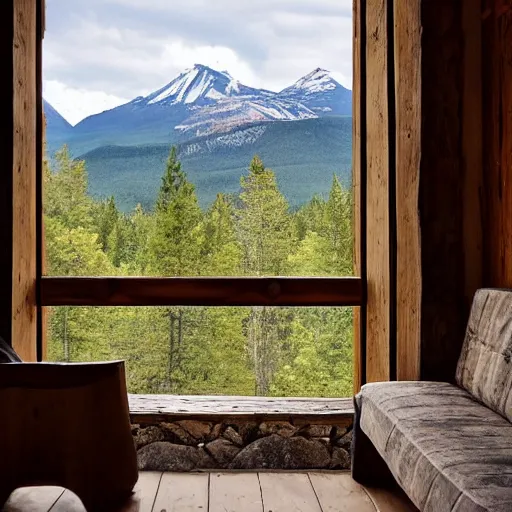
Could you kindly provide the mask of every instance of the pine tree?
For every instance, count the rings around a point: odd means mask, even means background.
[[[200,274],[200,259],[202,236],[201,227],[202,215],[193,184],[187,180],[186,174],[181,170],[181,164],[176,157],[176,148],[172,147],[157,201],[154,228],[150,236],[148,246],[150,271],[153,275],[166,276],[191,276]]]
[[[329,227],[328,236],[331,248],[333,273],[338,276],[351,275],[353,271],[353,241],[352,218],[352,199],[350,194],[342,189],[341,185],[336,175],[334,175],[333,182],[327,203],[328,223]]]
[[[238,213],[239,217],[239,232],[240,242],[244,249],[244,268],[247,275],[259,276],[266,275],[278,275],[283,273],[288,255],[294,244],[292,229],[291,217],[287,201],[279,190],[274,172],[265,168],[261,159],[256,155],[250,164],[249,175],[241,178],[242,192],[240,196],[241,206]]]
[[[232,276],[240,275],[241,269],[242,249],[237,239],[234,217],[235,215],[232,202],[222,194],[218,194],[215,201],[205,216],[204,227],[203,266],[205,275]]]
[[[99,241],[104,251],[108,253],[109,247],[109,238],[117,223],[120,214],[117,208],[114,197],[112,196],[105,201],[102,201],[96,209],[95,220],[96,228],[99,235]]]
[[[187,176],[181,168],[181,164],[177,159],[177,152],[174,146],[170,153],[159,194],[155,211],[153,229],[148,242],[149,269],[153,275],[164,276],[195,276],[201,274],[201,250],[203,243],[202,213],[199,206],[194,185],[187,180]],[[180,384],[183,380],[184,364],[187,351],[192,350],[193,339],[186,338],[187,324],[194,321],[193,316],[198,312],[175,307],[161,310],[161,315],[169,320],[168,337],[168,367],[167,378],[169,391],[178,393]]]
[[[87,193],[88,183],[85,162],[73,160],[70,155],[68,148],[65,146],[55,154],[55,164],[53,172],[47,166],[44,173],[44,182],[43,186],[44,194],[44,215],[53,218],[58,218],[61,223],[69,229],[82,228],[93,230],[93,222],[92,213],[93,201]]]

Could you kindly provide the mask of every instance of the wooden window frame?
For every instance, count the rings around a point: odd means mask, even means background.
[[[37,224],[37,305],[38,313],[37,360],[44,360],[46,351],[45,332],[45,308],[53,306],[91,306],[98,307],[121,306],[252,306],[323,307],[360,307],[364,305],[364,280],[360,277],[198,277],[155,278],[137,277],[56,277],[44,275],[44,238],[42,196],[42,161],[44,132],[42,106],[42,36],[44,32],[44,0],[40,0],[38,15],[41,33],[37,40],[37,104],[39,121],[37,125],[37,143],[38,151],[36,184]],[[361,236],[355,235],[355,262],[361,261],[359,243]],[[355,325],[356,351],[359,350],[359,316],[356,315]],[[353,224],[357,230],[361,223],[356,217]],[[354,183],[361,183],[360,177],[353,176]],[[363,358],[356,354],[356,366]],[[354,173],[359,173],[359,166],[354,166]],[[355,204],[360,204],[360,198],[355,196]],[[357,196],[360,188],[354,187]],[[353,113],[361,110],[356,106]],[[356,262],[355,272],[360,268]],[[354,73],[354,82],[359,78]],[[356,375],[361,374],[356,367]]]

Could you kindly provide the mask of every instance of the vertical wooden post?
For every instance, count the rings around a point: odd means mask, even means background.
[[[462,25],[462,5],[467,0],[422,0],[421,19],[422,23],[421,96],[422,120],[419,204],[421,232],[422,295],[421,302],[421,378],[428,380],[453,381],[455,377],[455,369],[464,337],[467,317],[465,313],[464,224],[463,220],[464,204],[464,173],[462,147],[462,120],[464,65],[464,37]]]
[[[420,376],[420,340],[421,294],[422,289],[421,266],[420,229],[418,211],[418,199],[420,180],[421,138],[421,1],[417,0],[394,1],[394,20],[396,91],[396,194],[397,250],[397,302],[396,306],[397,316],[397,380],[417,380]]]
[[[366,24],[361,0],[353,0],[353,7],[353,104],[353,164],[352,171],[354,203],[354,267],[355,275],[365,278],[365,248],[366,244],[365,237],[365,220],[364,216],[366,211],[364,195],[366,191],[365,186],[366,180],[364,174],[367,165],[362,163],[362,122],[361,117],[364,111],[361,107],[362,98],[366,99],[364,84],[365,78],[363,74],[366,70],[363,60],[364,44],[364,35],[362,31]],[[366,315],[366,308],[354,308],[354,393],[358,393],[361,386],[365,381],[366,351],[365,345]]]
[[[32,0],[15,0],[14,5],[14,90],[13,97],[14,115],[12,203],[12,320],[12,346],[24,361],[35,361],[37,357],[36,345],[37,331],[37,307],[36,303],[37,259],[36,183],[37,165],[37,85],[36,72],[37,50],[37,3]]]
[[[366,71],[367,79],[366,102],[367,107],[366,124],[367,177],[366,184],[367,194],[366,199],[367,217],[366,247],[367,257],[367,307],[366,378],[367,382],[390,380],[390,315],[391,287],[390,264],[389,169],[388,97],[387,34],[387,0],[367,0],[366,5]]]
[[[0,196],[0,329],[0,335],[7,343],[12,344],[12,301],[13,275],[12,271],[13,253],[13,232],[12,228],[13,210],[13,164],[14,118],[14,67],[13,54],[14,32],[14,0],[5,0],[0,3],[0,53],[3,70],[2,77],[7,95],[4,99],[4,113],[0,119],[2,135],[0,142],[3,172],[1,173]]]
[[[484,264],[484,282],[486,286],[512,288],[512,9],[505,13],[490,9],[483,23],[483,91],[484,103],[483,107],[484,181],[484,228],[483,232]]]
[[[468,312],[473,298],[477,289],[482,286],[483,279],[482,214],[481,198],[483,185],[482,114],[482,39],[481,0],[464,0],[463,7],[464,58],[462,129],[462,141],[464,180],[463,223],[464,235],[465,304]]]

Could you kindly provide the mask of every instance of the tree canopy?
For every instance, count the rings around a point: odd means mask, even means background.
[[[140,205],[130,214],[120,213],[114,198],[96,199],[88,195],[86,164],[82,161],[73,160],[65,146],[44,168],[44,215],[47,270],[49,275],[78,276],[269,276],[282,275],[305,276],[340,276],[352,273],[352,205],[350,193],[343,188],[335,174],[328,198],[314,195],[308,203],[294,212],[279,189],[278,176],[256,155],[240,180],[240,194],[234,195],[218,194],[212,205],[204,211],[200,208],[195,190],[180,162],[176,148],[171,149],[153,210],[146,211]],[[291,396],[349,396],[352,391],[352,313],[350,308],[190,307],[90,308],[63,307],[52,309],[49,319],[48,359],[59,361],[105,360],[123,357],[127,362],[127,377],[130,393],[216,394]]]

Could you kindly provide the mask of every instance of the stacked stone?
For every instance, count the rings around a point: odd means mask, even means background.
[[[350,468],[350,448],[352,437],[352,427],[314,424],[297,426],[289,422],[267,421],[263,422],[237,421],[225,423],[217,423],[189,420],[184,420],[171,423],[162,422],[158,425],[132,425],[132,431],[137,452],[140,470],[163,471],[178,471],[182,472],[213,469],[273,469],[292,470],[325,469],[338,470]]]

